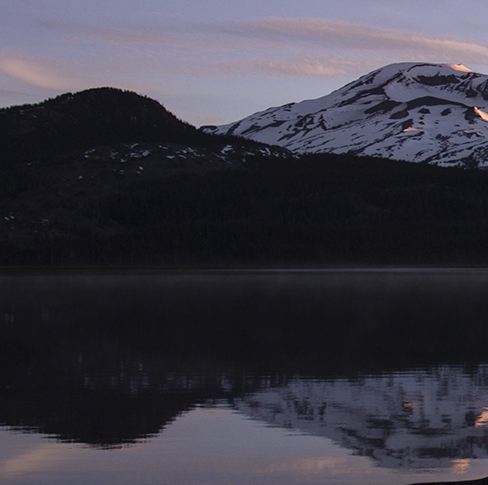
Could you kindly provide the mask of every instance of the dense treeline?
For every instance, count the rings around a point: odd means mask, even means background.
[[[488,264],[488,173],[444,168],[385,160],[326,155],[314,155],[291,160],[255,159],[243,170],[191,173],[133,184],[120,193],[97,202],[96,207],[91,207],[91,216],[100,221],[110,221],[124,229],[116,237],[102,238],[81,229],[71,228],[71,237],[37,241],[32,248],[5,250],[2,264],[12,261],[45,264],[308,264]]]
[[[202,262],[209,259],[216,261],[324,263],[474,263],[487,260],[488,179],[485,174],[377,160],[346,160],[342,157],[315,156],[289,162],[258,162],[250,171],[209,174],[205,177],[186,176],[175,180],[155,181],[133,189],[131,194],[108,201],[103,210],[109,212],[114,220],[133,229],[132,234],[136,245],[158,242],[164,250],[164,254],[179,259],[183,257]]]

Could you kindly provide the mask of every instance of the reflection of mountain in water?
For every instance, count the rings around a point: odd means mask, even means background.
[[[466,465],[466,460],[488,457],[488,366],[481,366],[473,373],[464,372],[461,368],[444,366],[428,371],[421,370],[403,373],[362,377],[358,379],[319,380],[295,378],[286,385],[267,389],[236,400],[235,406],[244,413],[275,426],[287,427],[330,438],[361,455],[370,456],[382,466],[392,468],[415,468],[453,466],[453,459],[458,466]]]
[[[481,456],[485,428],[475,428],[473,424],[488,402],[459,397],[460,412],[445,413],[452,420],[426,426],[416,413],[434,415],[426,405],[427,389],[416,402],[414,396],[401,397],[406,385],[398,376],[390,378],[396,396],[392,412],[385,410],[384,393],[369,386],[355,387],[361,402],[373,403],[375,394],[381,413],[373,413],[368,405],[351,404],[345,396],[345,381],[291,381],[290,387],[280,387],[296,374],[338,376],[357,375],[358,371],[414,364],[486,358],[488,304],[486,297],[487,272],[385,271],[194,272],[177,271],[159,274],[119,274],[5,275],[0,277],[0,425],[50,434],[62,440],[82,442],[98,446],[118,446],[156,434],[182,412],[208,400],[223,399],[235,400],[265,387],[274,389],[256,395],[256,402],[276,396],[278,425],[286,425],[285,411],[302,426],[307,422],[314,432],[323,432],[361,452],[402,464],[428,456]],[[290,410],[294,400],[285,400],[293,390],[319,385],[312,394],[296,391],[298,404],[312,406],[313,416]],[[477,396],[474,378],[458,375],[459,389],[472,387],[471,395]],[[433,377],[424,376],[418,388],[441,387]],[[398,429],[421,447],[390,443],[403,439]],[[264,419],[271,422],[271,407],[260,407]],[[273,384],[262,382],[261,376],[278,376]],[[243,410],[253,400],[239,400]],[[344,389],[333,400],[332,389]],[[410,410],[408,401],[423,403]],[[324,420],[320,421],[320,410],[325,402]],[[432,436],[423,436],[424,429],[433,429]],[[385,377],[379,387],[388,389]],[[446,382],[449,391],[456,383]],[[396,452],[386,456],[390,446]],[[339,403],[346,405],[339,414]]]

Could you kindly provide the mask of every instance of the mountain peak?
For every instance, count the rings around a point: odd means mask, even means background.
[[[293,103],[254,114],[240,121],[219,127],[205,127],[204,131],[216,133],[231,133],[263,142],[283,146],[297,153],[313,152],[350,153],[357,155],[375,156],[415,162],[426,162],[447,166],[488,167],[488,76],[474,72],[462,64],[438,64],[403,62],[388,65],[367,74],[326,96],[317,99]]]

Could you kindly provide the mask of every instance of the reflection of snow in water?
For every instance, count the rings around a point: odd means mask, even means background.
[[[488,458],[488,366],[480,366],[474,373],[468,373],[457,367],[442,366],[431,370],[418,370],[401,373],[367,376],[352,380],[345,379],[327,380],[295,378],[282,387],[269,388],[252,394],[236,401],[235,406],[244,413],[275,426],[291,428],[330,438],[361,455],[371,457],[382,466],[390,468],[404,468],[453,467],[460,470],[468,466],[471,459]]]

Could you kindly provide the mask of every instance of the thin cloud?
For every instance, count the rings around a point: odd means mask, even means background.
[[[328,48],[380,51],[403,51],[422,55],[459,57],[468,62],[474,62],[479,63],[488,61],[488,47],[474,42],[468,42],[453,38],[446,38],[367,27],[362,25],[334,22],[317,19],[297,19],[276,18],[262,20],[242,22],[233,22],[229,24],[213,24],[211,30],[233,37],[237,36],[251,39],[254,43],[258,39],[269,47],[274,46],[291,46],[297,43],[311,44],[324,49]]]
[[[77,37],[85,42],[95,43],[100,42],[104,44],[116,46],[135,46],[144,47],[153,46],[201,52],[202,51],[227,50],[229,46],[223,46],[220,40],[210,38],[205,40],[200,37],[195,37],[193,29],[187,30],[183,29],[179,30],[166,28],[163,25],[160,29],[150,28],[120,28],[80,23],[58,19],[54,20],[38,19],[35,24],[43,29],[53,32],[67,33],[73,38]]]
[[[38,19],[36,23],[40,27],[46,30],[72,34],[80,36],[87,40],[98,40],[109,44],[148,45],[174,45],[169,36],[161,32],[144,29],[126,29],[85,24],[58,19],[52,20]]]
[[[113,68],[109,66],[102,68],[98,65],[74,64],[67,62],[57,62],[50,60],[37,60],[8,56],[0,57],[0,73],[28,86],[54,92],[76,91],[96,86],[103,86],[108,85],[141,92],[145,91],[146,87],[128,78],[131,71],[131,66]]]
[[[258,69],[278,73],[283,75],[300,76],[335,77],[348,75],[348,72],[342,68],[337,67],[311,58],[295,58],[288,61],[275,61],[265,60],[256,61],[255,65]]]
[[[243,77],[252,77],[266,72],[270,74],[289,76],[325,77],[330,78],[342,76],[346,76],[350,73],[343,67],[351,64],[338,60],[332,61],[328,60],[312,58],[308,56],[302,57],[295,57],[278,60],[274,60],[263,58],[249,60],[237,61],[232,60],[217,62],[208,61],[190,65],[184,64],[165,67],[165,71],[174,74],[180,75],[201,76],[220,79],[224,78]],[[357,68],[356,63],[353,67]]]
[[[67,74],[66,70],[59,66],[48,63],[12,57],[2,57],[0,60],[0,72],[33,86],[54,91],[62,91],[83,86],[77,79]]]
[[[402,57],[438,60],[470,62],[477,64],[488,63],[488,49],[485,45],[449,37],[438,37],[421,34],[369,27],[364,25],[309,18],[271,18],[246,21],[193,22],[169,25],[162,23],[159,28],[154,26],[145,28],[136,27],[122,28],[86,24],[57,19],[53,20],[38,19],[36,23],[40,27],[47,30],[68,33],[72,36],[78,36],[86,42],[100,42],[115,46],[152,46],[196,52],[219,53],[225,52],[244,53],[247,49],[282,50],[296,49],[300,45],[324,50],[329,49],[354,50],[364,52],[370,51],[372,56],[376,56],[378,52],[391,53],[403,53]]]

